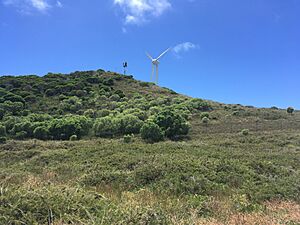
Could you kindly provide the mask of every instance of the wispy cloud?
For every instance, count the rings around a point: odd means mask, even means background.
[[[2,0],[2,3],[6,6],[10,6],[16,8],[18,11],[19,12],[23,14],[30,14],[34,11],[38,11],[44,13],[48,11],[50,9],[54,7],[58,7],[60,8],[63,6],[61,2],[60,1],[48,0]]]
[[[127,24],[132,24],[139,25],[144,23],[152,19],[152,18],[161,16],[164,12],[171,8],[171,3],[167,0],[114,0],[114,5],[120,7],[122,10],[124,14],[124,22],[127,26]]]
[[[56,4],[57,7],[62,8],[63,6],[61,2],[59,1],[57,1]]]
[[[189,42],[186,42],[179,44],[174,47],[172,48],[174,49],[172,49],[175,54],[179,54],[183,52],[187,52],[193,49],[195,49],[199,47],[199,46],[193,43]]]

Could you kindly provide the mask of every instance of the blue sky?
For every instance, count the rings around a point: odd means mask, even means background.
[[[236,103],[263,107],[278,106],[284,108],[291,106],[300,108],[300,0],[137,0],[0,0],[0,75],[34,74],[43,75],[49,72],[67,73],[78,70],[91,70],[100,68],[111,71],[122,72],[122,61],[128,61],[128,73],[133,74],[136,79],[150,81],[151,64],[144,52],[148,51],[154,58],[168,47],[174,48],[161,59],[159,85],[171,88],[180,93],[192,96],[228,103]]]

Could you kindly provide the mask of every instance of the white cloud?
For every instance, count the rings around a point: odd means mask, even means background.
[[[44,0],[30,0],[31,5],[36,9],[40,11],[46,11],[49,7],[50,9],[50,5]]]
[[[198,48],[198,45],[194,44],[190,42],[186,42],[179,44],[174,47],[173,46],[173,51],[177,54],[181,53],[182,52],[186,52],[190,50]]]
[[[48,0],[2,0],[2,3],[6,6],[11,6],[17,9],[17,11],[23,14],[30,14],[35,11],[38,11],[43,13],[47,12],[50,8],[57,7],[61,8],[63,6],[61,2],[60,1]]]
[[[126,24],[141,24],[149,20],[154,17],[158,17],[160,16],[166,11],[171,8],[171,3],[167,0],[114,0],[114,5],[119,6],[123,11],[125,15],[124,22]]]

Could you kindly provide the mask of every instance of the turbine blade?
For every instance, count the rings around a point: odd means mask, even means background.
[[[146,54],[152,62],[153,59],[150,54],[146,52]]]
[[[169,48],[163,52],[157,59],[158,60],[160,58],[170,50],[172,48]]]

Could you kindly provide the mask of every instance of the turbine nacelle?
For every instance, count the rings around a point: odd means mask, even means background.
[[[156,85],[158,82],[158,66],[160,62],[159,61],[160,58],[168,52],[171,49],[169,48],[162,53],[156,58],[154,58],[149,54],[146,52],[146,54],[151,61],[152,63],[152,69],[151,80],[152,82],[152,78],[154,74],[154,70],[156,70]]]
[[[160,63],[159,60],[155,59],[153,59],[152,62],[153,65],[158,65]]]

